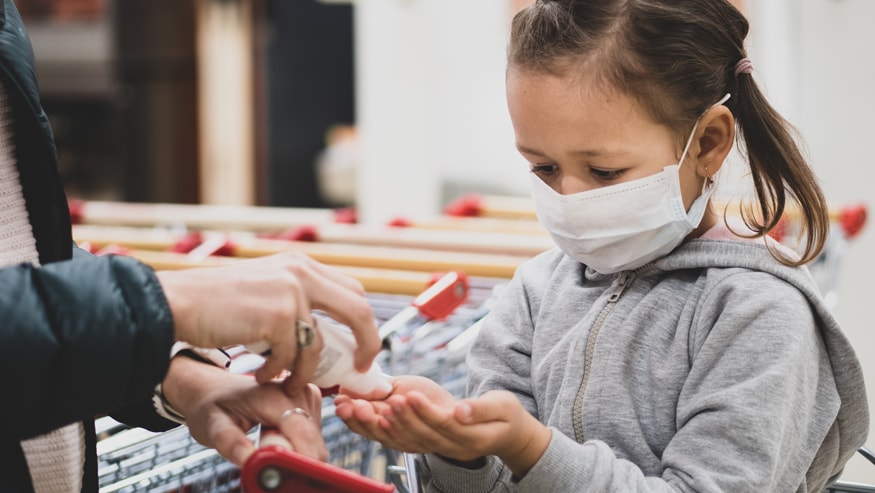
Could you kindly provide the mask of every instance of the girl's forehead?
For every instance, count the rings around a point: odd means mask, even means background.
[[[636,99],[622,92],[610,89],[585,78],[526,71],[510,71],[507,77],[507,91],[508,103],[512,118],[541,119],[569,125],[593,125],[604,128],[616,125],[627,126],[635,122],[644,123],[652,121],[649,115]]]
[[[508,107],[519,148],[535,150],[554,157],[564,153],[612,155],[621,152],[645,152],[674,143],[673,135],[668,128],[655,122],[636,98],[616,90],[606,90],[597,84],[590,84],[578,77],[566,77],[559,75],[531,72],[509,73],[507,79]]]

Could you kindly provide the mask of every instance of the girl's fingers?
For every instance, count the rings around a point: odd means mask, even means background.
[[[471,424],[495,421],[510,421],[512,415],[521,405],[516,397],[508,392],[498,391],[490,391],[477,398],[467,399],[459,402],[455,407],[454,416],[460,423]]]
[[[372,439],[391,446],[395,445],[386,431],[385,426],[385,419],[379,414],[374,409],[367,401],[359,401],[354,403],[353,410],[353,415],[350,422],[355,424],[356,428],[362,430],[362,434]]]
[[[454,408],[447,410],[433,404],[420,394],[412,393],[409,397],[410,406],[423,422],[441,436],[442,440],[435,440],[431,443],[445,448],[435,450],[443,455],[463,460],[494,454],[498,443],[508,434],[508,430],[520,431],[510,425],[512,415],[518,411],[525,413],[516,397],[508,392],[501,392],[502,395],[486,395],[486,400],[475,399],[459,402]]]
[[[455,418],[454,414],[455,408],[447,409],[434,404],[423,394],[415,391],[409,393],[407,397],[410,409],[425,425],[445,436],[454,437],[460,432],[461,425]]]
[[[405,450],[409,452],[423,451],[445,453],[449,447],[454,447],[452,441],[447,439],[443,432],[441,424],[437,426],[433,423],[439,423],[453,419],[448,410],[429,404],[428,421],[424,420],[421,414],[416,410],[406,398],[397,399],[393,397],[388,400],[391,407],[391,414],[386,417],[391,425],[388,431],[391,436],[398,442],[405,444]]]
[[[352,407],[351,403],[353,399],[349,396],[341,394],[334,397],[334,401],[335,409],[336,414],[343,419],[341,415],[341,409],[343,409],[345,414],[346,410],[351,411]]]

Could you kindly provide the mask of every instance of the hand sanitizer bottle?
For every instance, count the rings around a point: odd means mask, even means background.
[[[331,320],[314,314],[314,327],[322,336],[323,344],[318,365],[310,381],[324,390],[338,385],[351,392],[361,395],[368,395],[376,391],[383,394],[388,394],[392,389],[391,384],[383,374],[378,363],[374,361],[369,369],[364,373],[357,371],[354,367],[354,354],[356,347],[356,343],[354,335],[350,329]],[[247,349],[251,352],[265,355],[269,353],[269,348],[265,342],[246,345]]]
[[[367,372],[361,373],[354,368],[354,352],[356,348],[355,338],[351,330],[326,318],[314,316],[315,329],[320,331],[324,342],[318,365],[310,382],[322,388],[328,388],[339,385],[346,390],[362,395],[366,395],[376,391],[387,394],[392,390],[391,384],[382,373],[379,365],[375,360]]]

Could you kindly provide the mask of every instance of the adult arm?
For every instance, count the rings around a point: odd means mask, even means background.
[[[4,435],[21,439],[37,435],[75,421],[91,419],[97,415],[142,400],[164,376],[173,339],[173,323],[171,313],[156,277],[150,268],[132,259],[123,257],[76,255],[74,260],[51,263],[41,267],[25,264],[0,269],[0,311],[3,315],[0,331],[0,368],[6,382],[4,389],[6,405],[0,407],[0,424]]]

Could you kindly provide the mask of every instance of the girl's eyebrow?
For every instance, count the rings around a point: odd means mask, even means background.
[[[570,153],[575,156],[598,157],[609,157],[622,156],[628,154],[628,152],[620,150],[615,151],[604,149],[586,149],[573,151]],[[543,152],[523,146],[516,146],[519,152],[535,156],[548,157]]]
[[[542,152],[523,146],[517,146],[517,148],[519,152],[531,155],[543,157],[547,157]]]

